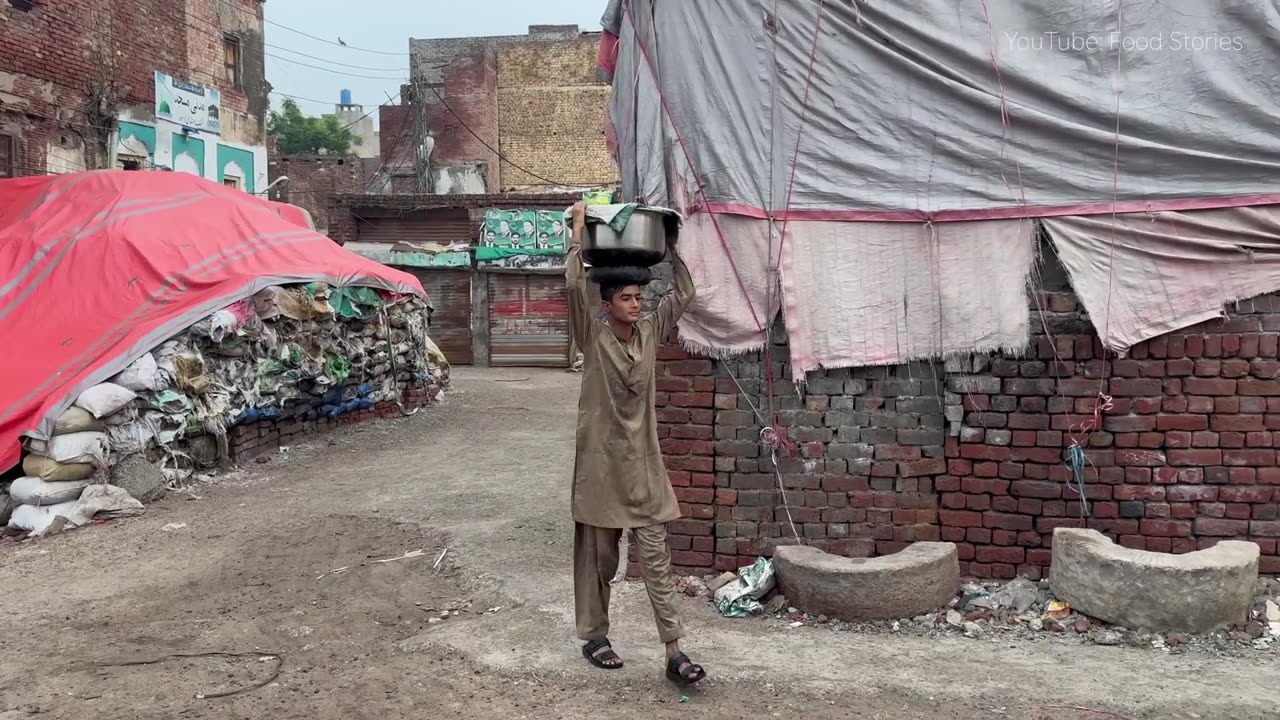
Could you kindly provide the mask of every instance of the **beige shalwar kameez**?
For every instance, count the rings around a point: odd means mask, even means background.
[[[623,530],[631,530],[662,642],[672,642],[684,634],[676,610],[665,524],[679,517],[678,503],[662,462],[654,403],[656,351],[694,297],[694,286],[688,268],[673,252],[674,287],[661,301],[656,311],[639,319],[628,341],[620,340],[607,323],[599,321],[590,302],[585,271],[576,246],[568,252],[566,277],[569,291],[569,314],[573,338],[584,357],[572,494],[572,514],[576,524],[574,558],[577,631],[582,640],[604,639],[608,631],[609,588],[619,563],[619,540]]]

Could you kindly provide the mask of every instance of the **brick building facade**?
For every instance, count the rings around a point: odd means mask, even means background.
[[[269,164],[271,177],[276,178],[287,177],[289,181],[272,188],[270,199],[295,205],[306,209],[310,214],[318,232],[330,235],[332,198],[336,194],[357,192],[364,188],[373,169],[365,160],[355,156],[341,157],[326,155],[282,155],[272,157]]]
[[[179,0],[173,3],[150,0],[70,0],[63,2],[0,2],[0,176],[57,173],[109,167],[145,169],[166,168],[195,173],[251,191],[266,185],[265,119],[269,87],[263,74],[263,0]],[[200,116],[157,118],[157,90],[163,84],[157,72],[178,82],[184,98],[201,98]]]
[[[1280,295],[1268,295],[1235,304],[1227,319],[1207,322],[1142,343],[1121,359],[1104,350],[1086,314],[1065,283],[1051,284],[1032,299],[1033,336],[1020,357],[986,356],[876,368],[826,370],[813,373],[798,393],[790,379],[782,340],[773,347],[777,407],[781,423],[800,449],[800,458],[779,460],[785,503],[753,408],[767,408],[761,353],[722,362],[690,356],[673,344],[662,348],[657,398],[662,446],[685,517],[671,527],[674,563],[689,570],[734,569],[781,543],[795,543],[790,521],[803,541],[846,556],[872,556],[895,552],[913,541],[943,540],[957,543],[964,573],[980,577],[1041,576],[1050,564],[1052,529],[1063,526],[1095,528],[1128,547],[1178,553],[1211,546],[1222,539],[1247,539],[1261,546],[1261,571],[1280,574],[1280,467],[1276,467],[1280,421]],[[1082,470],[1089,514],[1086,519],[1066,452],[1074,436],[1086,445]]]
[[[414,192],[415,136],[420,120],[414,103],[423,103],[422,121],[433,141],[431,166],[477,168],[484,181],[482,192],[542,191],[557,186],[585,187],[615,185],[618,176],[603,132],[610,89],[594,75],[599,33],[583,32],[573,26],[531,26],[526,36],[410,40],[411,68],[416,83],[404,86],[401,105],[382,108],[379,119],[382,151],[390,192]],[[431,188],[432,193],[452,190]]]

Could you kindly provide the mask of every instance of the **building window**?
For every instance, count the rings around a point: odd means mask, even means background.
[[[239,177],[227,175],[229,176],[224,176],[223,183],[226,186],[238,190],[242,188],[242,182]]]
[[[0,135],[0,178],[10,178],[15,177],[16,143],[12,136],[4,135]]]
[[[8,0],[8,4],[15,9],[24,12],[29,12],[33,9],[35,4],[34,0]]]
[[[133,156],[122,156],[117,157],[117,167],[122,170],[129,171],[140,171],[144,169],[145,163],[144,158]]]
[[[225,79],[232,87],[241,87],[241,43],[238,37],[231,35],[224,35],[224,57]]]

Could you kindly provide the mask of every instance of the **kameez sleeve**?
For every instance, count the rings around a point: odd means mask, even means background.
[[[587,274],[580,255],[580,240],[579,231],[575,230],[574,238],[566,258],[566,281],[568,292],[569,316],[571,339],[577,346],[580,351],[591,342],[598,328],[587,287]]]
[[[670,252],[673,269],[673,286],[662,299],[654,315],[655,321],[655,332],[659,342],[664,341],[695,297],[696,291],[691,275],[686,265],[673,246]]]

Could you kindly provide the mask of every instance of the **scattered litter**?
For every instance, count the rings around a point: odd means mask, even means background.
[[[1070,605],[1064,601],[1054,600],[1048,603],[1045,614],[1046,619],[1059,620],[1066,618],[1071,612]]]
[[[725,585],[714,594],[714,603],[721,614],[726,617],[740,618],[753,614],[761,613],[764,609],[758,600],[772,590],[775,584],[774,566],[770,558],[760,557],[754,564],[738,570],[737,579]]]
[[[800,621],[795,621],[789,624],[791,628],[796,628],[800,627],[804,625],[804,623]]]
[[[679,703],[684,704],[684,703],[688,703],[690,699],[687,695],[681,695],[679,699]]]
[[[169,523],[161,527],[161,531],[167,532],[182,529],[188,526],[186,523]]]
[[[433,570],[438,569],[448,551],[447,547],[442,550],[440,554],[435,561],[433,565]]]
[[[354,568],[375,564],[382,564],[420,557],[425,554],[425,550],[418,550],[410,551],[400,556],[364,562],[353,566],[345,566],[333,569],[316,577],[316,581],[328,575],[336,575],[344,573]]]

